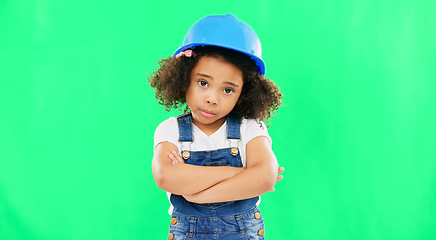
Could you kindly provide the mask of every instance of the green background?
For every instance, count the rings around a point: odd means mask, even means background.
[[[276,185],[276,192],[264,194],[260,207],[264,215],[267,239],[327,240],[398,240],[436,240],[436,96],[436,0],[389,0],[227,1],[150,1],[130,0],[122,1],[0,0],[0,240],[19,240],[107,240],[166,239],[169,219],[167,195],[154,184],[151,171],[154,130],[161,121],[180,112],[165,112],[157,103],[146,79],[157,66],[158,60],[171,54],[180,45],[187,30],[194,22],[208,14],[232,13],[253,27],[262,41],[263,57],[267,66],[266,74],[282,88],[285,105],[272,120],[269,131],[273,141],[273,149],[281,166],[286,168],[284,179]]]

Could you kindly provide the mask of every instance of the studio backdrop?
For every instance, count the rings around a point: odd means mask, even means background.
[[[151,170],[154,130],[161,121],[181,113],[177,111],[166,112],[158,104],[146,79],[158,66],[159,60],[172,54],[181,44],[185,34],[193,23],[206,15],[232,13],[255,29],[262,43],[267,76],[279,85],[284,96],[282,105],[268,128],[273,141],[273,149],[281,166],[285,167],[284,180],[276,184],[276,191],[263,195],[260,206],[265,222],[267,239],[326,240],[436,240],[436,8],[436,1],[424,0],[381,1],[377,0],[241,1],[152,1],[130,0],[122,1],[1,0],[0,5],[0,240],[121,240],[166,239],[170,220],[167,195],[155,185]]]

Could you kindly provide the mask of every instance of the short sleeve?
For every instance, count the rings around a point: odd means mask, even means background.
[[[154,136],[154,149],[159,143],[164,142],[168,142],[172,143],[177,146],[179,145],[178,142],[178,126],[176,117],[172,117],[168,119],[159,124],[155,131]]]
[[[244,139],[245,142],[247,143],[254,138],[260,136],[266,136],[271,144],[272,142],[268,132],[267,128],[263,122],[254,120],[255,119],[244,119],[242,122],[244,126],[244,131],[242,132]]]

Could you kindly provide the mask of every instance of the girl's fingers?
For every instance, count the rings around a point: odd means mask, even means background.
[[[179,153],[175,151],[172,151],[172,153],[175,157],[176,160],[180,163],[184,163],[184,161]]]
[[[281,176],[280,174],[284,172],[284,168],[282,167],[278,169],[278,173],[277,175],[276,182],[281,181],[283,178],[282,174]],[[273,188],[268,191],[273,192],[275,191],[275,190],[274,186]]]
[[[283,179],[283,175],[278,175],[280,174],[284,172],[284,168],[282,167],[278,169],[278,174],[276,181],[277,182],[282,180]],[[271,190],[269,191],[274,191],[275,189],[274,188]]]
[[[284,168],[282,167],[278,169],[278,174],[276,182],[277,182],[283,179],[283,176],[281,175],[280,174],[284,172]]]
[[[170,160],[171,158],[172,164],[184,164],[184,161],[178,152],[174,151],[172,151],[169,156]]]
[[[170,152],[169,157],[171,161],[171,164],[178,164],[179,162],[175,155],[172,153],[171,154]]]

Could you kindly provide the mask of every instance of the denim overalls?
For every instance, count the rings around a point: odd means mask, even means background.
[[[170,200],[174,208],[171,221],[168,239],[172,240],[191,239],[223,239],[227,240],[242,239],[264,239],[264,225],[262,217],[256,204],[259,197],[242,200],[226,202],[204,204],[200,204],[189,202],[179,195],[171,194]],[[221,149],[210,151],[190,151],[189,145],[193,142],[192,123],[192,115],[190,113],[178,116],[179,137],[179,141],[182,145],[182,150],[181,154],[185,160],[186,164],[205,166],[224,166],[243,167],[237,144],[240,140],[240,120],[229,115],[227,117],[227,137],[230,143],[229,148]]]

